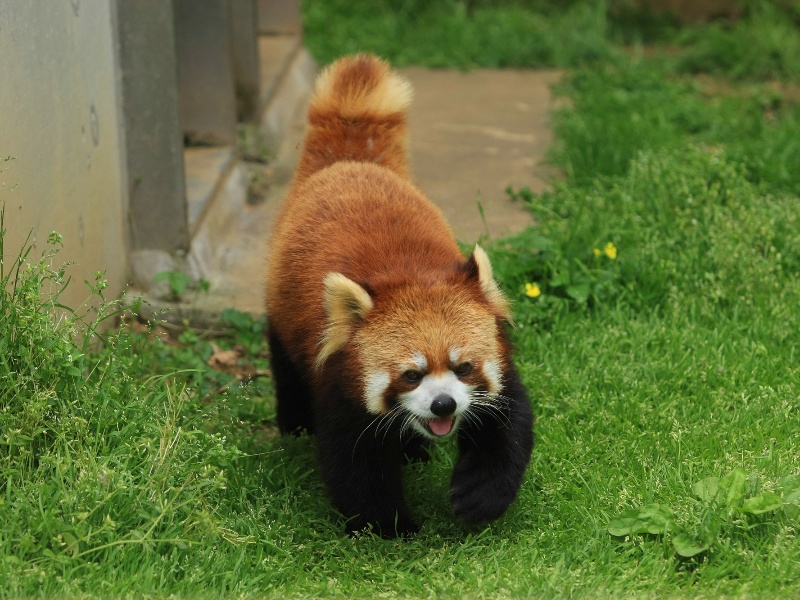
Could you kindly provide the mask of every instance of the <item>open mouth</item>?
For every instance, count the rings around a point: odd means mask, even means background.
[[[419,418],[419,420],[425,429],[433,435],[439,437],[449,434],[453,429],[455,421],[455,416],[446,416],[448,417],[428,418]]]

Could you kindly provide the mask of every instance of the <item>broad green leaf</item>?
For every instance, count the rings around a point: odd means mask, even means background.
[[[74,556],[78,555],[79,549],[79,541],[75,535],[70,532],[66,531],[61,534],[62,538],[66,545],[68,551]]]
[[[744,470],[740,468],[736,468],[719,480],[719,491],[717,496],[717,500],[720,505],[729,509],[739,504],[744,498],[747,485],[747,476]]]
[[[230,324],[235,328],[241,330],[247,330],[251,325],[253,320],[250,315],[236,309],[228,308],[222,311],[221,316],[222,320]]]
[[[179,272],[175,272],[168,279],[171,290],[178,296],[183,295],[191,281],[191,277],[189,275]]]
[[[584,284],[571,285],[567,286],[565,290],[568,295],[580,304],[586,303],[590,292],[590,288],[588,284],[582,283]]]
[[[554,288],[563,286],[568,284],[570,280],[568,272],[561,272],[563,273],[558,273],[553,276],[550,281],[550,286]]]
[[[158,282],[166,280],[168,282],[171,292],[177,296],[181,296],[186,290],[192,279],[190,275],[179,271],[163,271],[165,272],[160,272],[153,276],[153,281]]]
[[[532,247],[537,248],[541,250],[550,250],[554,248],[555,244],[551,239],[544,236],[538,235],[534,235],[526,239]]]
[[[780,483],[780,485],[782,492],[782,503],[800,506],[800,475],[792,475],[783,478]]]
[[[793,504],[783,504],[783,510],[786,516],[791,519],[798,519],[800,516],[800,506]]]
[[[611,521],[608,528],[609,533],[614,536],[623,536],[646,533],[653,534],[663,534],[670,529],[674,521],[674,516],[671,508],[658,504],[651,504],[626,511]]]
[[[77,539],[74,534],[68,531],[61,532],[61,536],[65,543],[69,546],[76,543]]]
[[[709,477],[695,483],[692,487],[692,490],[697,497],[701,500],[708,503],[712,502],[717,496],[719,489],[719,484],[720,480],[719,477]]]
[[[677,554],[686,558],[691,558],[709,549],[709,545],[698,541],[693,538],[686,533],[682,532],[672,537],[672,543]]]
[[[763,494],[753,497],[745,499],[742,506],[736,509],[738,512],[757,515],[762,514],[780,509],[783,504],[781,497],[777,494],[772,492],[764,492]]]

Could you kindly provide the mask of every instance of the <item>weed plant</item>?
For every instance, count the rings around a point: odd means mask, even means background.
[[[160,561],[199,542],[237,538],[217,516],[218,501],[226,486],[225,470],[240,454],[237,448],[204,428],[205,414],[194,395],[167,376],[149,376],[139,359],[142,349],[133,346],[127,336],[101,333],[99,325],[119,312],[117,303],[104,301],[102,274],[90,286],[90,292],[99,302],[98,312],[77,313],[59,302],[59,296],[67,284],[66,266],[56,266],[61,237],[51,233],[46,253],[35,260],[30,245],[11,257],[3,247],[4,223],[0,223],[0,524],[0,591],[3,595],[54,594],[56,590],[77,593],[87,579],[94,594],[113,595],[123,593],[126,585],[148,585],[153,560]],[[121,584],[109,575],[122,565],[130,576],[141,569],[142,580]]]
[[[798,472],[798,367],[800,239],[796,196],[770,194],[722,147],[688,145],[641,150],[622,173],[579,185],[567,181],[545,195],[523,194],[540,225],[514,238],[493,243],[491,249],[497,274],[515,302],[517,362],[534,399],[539,440],[521,497],[506,517],[483,528],[466,528],[451,520],[446,484],[454,461],[453,447],[438,448],[431,463],[408,468],[410,505],[424,519],[421,534],[406,542],[346,537],[315,470],[313,438],[276,438],[270,381],[262,377],[247,385],[207,364],[216,353],[237,348],[259,370],[263,359],[262,323],[232,310],[224,315],[229,327],[221,338],[187,330],[164,341],[126,329],[105,337],[102,352],[92,349],[94,325],[75,342],[78,320],[73,312],[54,319],[64,276],[48,258],[4,272],[2,427],[1,578],[6,595],[120,596],[125,594],[262,597],[371,597],[378,589],[385,596],[647,596],[792,595],[798,592],[800,553],[796,541],[797,513],[752,504],[791,497]],[[728,490],[732,472],[748,475],[739,498],[718,500],[711,481]]]

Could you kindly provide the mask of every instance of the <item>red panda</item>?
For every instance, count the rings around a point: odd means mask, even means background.
[[[317,436],[319,470],[335,505],[347,520],[350,533],[368,528],[387,538],[419,530],[404,499],[400,469],[408,458],[424,458],[429,441],[455,436],[460,454],[449,485],[454,516],[470,524],[500,517],[517,496],[534,445],[533,418],[527,395],[513,364],[505,326],[510,319],[509,305],[494,278],[488,257],[478,245],[465,260],[443,215],[408,179],[406,109],[413,95],[409,83],[374,56],[364,54],[342,58],[320,73],[309,108],[307,132],[295,177],[276,223],[269,253],[267,293],[268,337],[277,398],[277,421],[282,434],[305,430]]]

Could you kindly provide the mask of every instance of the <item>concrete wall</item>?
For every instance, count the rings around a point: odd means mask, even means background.
[[[6,253],[14,256],[32,228],[36,256],[43,251],[49,231],[58,230],[64,237],[64,248],[58,259],[77,263],[69,271],[73,280],[62,299],[68,306],[77,307],[89,296],[83,279],[93,280],[95,271],[106,271],[112,297],[124,288],[127,270],[126,212],[127,197],[125,193],[116,58],[114,2],[99,0],[0,0],[0,155],[16,157],[0,177],[7,186],[17,185],[13,191],[0,190],[0,202],[5,201]]]
[[[296,0],[258,0],[258,15],[259,23],[258,28],[260,34],[298,34],[302,32],[302,23],[300,2]]]
[[[185,252],[189,246],[183,152],[184,147],[179,115],[176,50],[172,4],[163,0],[123,0],[115,3],[117,8],[120,92],[124,131],[124,152],[126,156],[129,234],[132,252],[155,250],[166,253]]]
[[[5,251],[11,260],[31,235],[34,260],[45,251],[49,232],[58,231],[65,241],[56,266],[69,262],[70,287],[59,299],[76,310],[90,297],[84,280],[94,281],[96,272],[105,271],[109,286],[106,296],[114,299],[133,283],[133,295],[144,291],[151,300],[165,290],[153,278],[160,272],[180,270],[211,281],[229,242],[230,215],[242,214],[247,182],[237,154],[237,116],[255,126],[277,121],[283,134],[292,115],[281,106],[298,107],[304,99],[288,74],[300,63],[299,0],[92,0],[0,0],[0,202],[5,204]],[[273,15],[280,23],[295,23],[291,32],[258,36],[258,25]],[[222,145],[199,148],[186,147],[193,139]],[[278,48],[287,52],[264,52],[265,48]],[[222,157],[209,162],[198,157]]]

